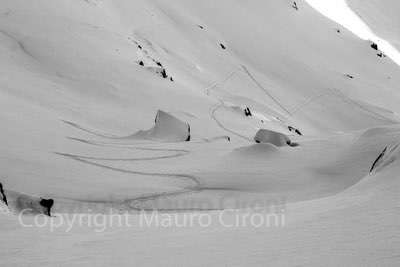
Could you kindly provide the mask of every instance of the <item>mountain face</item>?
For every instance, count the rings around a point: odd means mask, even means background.
[[[351,0],[347,0],[348,5],[360,16],[377,35],[383,38],[388,41],[394,46],[398,49],[400,49],[400,20],[397,15],[397,11],[400,7],[400,2],[392,0],[384,1],[373,0],[371,1]]]
[[[394,178],[399,169],[398,159],[400,96],[400,67],[378,51],[372,42],[359,39],[349,31],[321,15],[304,1],[167,0],[0,0],[0,119],[1,125],[0,178],[7,201],[11,216],[0,215],[1,227],[0,259],[9,265],[43,264],[112,265],[233,265],[334,265],[358,265],[384,263],[395,264],[398,240],[398,179]],[[285,203],[288,227],[281,229],[226,228],[219,225],[207,232],[200,227],[155,229],[125,228],[119,231],[112,229],[104,236],[97,235],[88,227],[73,229],[72,233],[48,233],[43,229],[16,227],[19,212],[30,207],[33,214],[73,214],[129,212],[135,221],[139,210],[155,210],[177,215],[202,211],[215,218],[228,209],[238,209],[241,215],[247,203],[261,202],[263,207],[271,200]],[[349,4],[376,33],[400,49],[397,1],[366,1],[349,0]],[[21,256],[9,252],[25,250]],[[52,204],[44,209],[43,199]]]

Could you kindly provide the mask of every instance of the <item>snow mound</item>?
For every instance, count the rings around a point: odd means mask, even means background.
[[[187,123],[182,121],[168,113],[160,110],[157,113],[155,120],[155,126],[148,130],[142,130],[134,134],[133,137],[143,139],[158,140],[174,142],[186,141],[190,141],[190,125]]]
[[[288,145],[292,146],[293,145],[289,137],[284,134],[277,132],[265,129],[260,129],[256,134],[254,138],[255,142],[260,143],[267,143],[272,144],[278,147],[286,146]]]

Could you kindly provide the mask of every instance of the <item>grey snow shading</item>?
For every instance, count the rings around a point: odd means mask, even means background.
[[[190,141],[190,125],[187,123],[166,112],[159,110],[157,113],[155,120],[155,126],[148,130],[143,130],[139,131],[132,136],[134,138],[144,139],[165,141],[172,142],[177,142]]]
[[[264,143],[260,144],[255,144],[248,146],[238,148],[234,149],[231,153],[231,155],[235,157],[254,158],[254,157],[258,158],[267,157],[271,155],[273,155],[279,152],[279,150],[276,146],[269,143]]]
[[[256,143],[264,143],[271,144],[278,147],[287,146],[297,146],[297,144],[292,142],[289,138],[289,137],[284,134],[277,132],[265,129],[260,129],[256,134],[254,138],[254,139]]]

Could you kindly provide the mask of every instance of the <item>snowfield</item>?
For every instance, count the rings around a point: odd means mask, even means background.
[[[383,2],[375,0],[365,2],[358,0],[348,0],[349,5],[375,32],[388,41],[398,49],[400,48],[400,33],[399,28],[400,24],[400,20],[397,15],[396,9],[397,11],[400,7],[400,2],[392,0],[387,0]]]
[[[75,0],[0,0],[0,141],[0,182],[4,189],[0,196],[0,266],[398,266],[400,262],[400,149],[400,67],[370,41],[360,39],[347,29],[323,16],[302,0],[241,1],[237,0]],[[399,49],[397,1],[364,1],[348,0],[349,6],[380,36]],[[53,199],[52,217],[48,217],[42,199]],[[125,226],[105,225],[106,220],[118,219],[120,213]]]

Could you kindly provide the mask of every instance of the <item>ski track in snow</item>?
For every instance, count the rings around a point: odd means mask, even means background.
[[[179,190],[158,192],[116,202],[104,201],[95,201],[95,203],[111,204],[116,205],[128,211],[131,210],[155,210],[153,209],[149,209],[142,206],[145,202],[152,200],[156,200],[169,197],[174,197],[186,194],[198,193],[204,191],[230,191],[233,189],[227,188],[219,188],[207,187],[203,185],[198,177],[189,174],[173,173],[154,172],[136,171],[114,167],[94,162],[95,160],[104,161],[124,162],[129,161],[150,161],[174,158],[186,156],[191,152],[184,149],[162,148],[136,147],[137,143],[131,144],[111,143],[87,140],[73,137],[67,137],[68,139],[86,144],[103,147],[110,147],[123,149],[162,152],[176,152],[175,154],[163,156],[128,158],[110,158],[78,155],[68,153],[54,152],[54,154],[74,160],[88,165],[128,174],[156,177],[160,177],[176,179],[190,182],[192,184]],[[96,136],[109,138],[111,135],[103,134],[99,134],[97,131],[89,130],[75,123],[67,121],[62,121],[65,123],[73,127]],[[157,208],[157,210],[164,211],[190,211],[213,210],[220,210],[218,209],[187,208],[179,209],[175,208],[171,209],[167,208]],[[92,201],[77,199],[69,199],[83,203],[92,203]],[[213,139],[217,140],[225,137],[217,137]],[[146,145],[153,145],[155,144],[150,142]],[[210,141],[204,140],[205,143]]]
[[[79,162],[89,165],[114,171],[119,172],[137,175],[178,179],[184,181],[189,181],[193,185],[189,185],[179,190],[167,191],[152,193],[115,202],[107,201],[92,201],[80,199],[67,199],[69,200],[76,201],[80,203],[92,203],[117,206],[121,210],[129,211],[133,210],[138,211],[146,211],[157,210],[165,212],[190,211],[201,211],[222,210],[223,208],[169,208],[155,207],[151,208],[147,208],[144,206],[146,202],[171,197],[175,197],[187,194],[193,194],[208,191],[235,191],[240,192],[241,190],[217,187],[207,187],[202,184],[200,178],[193,175],[187,174],[173,173],[151,172],[134,171],[110,166],[94,162],[86,159],[86,157],[75,155],[59,153],[55,153],[61,156],[66,157]]]
[[[33,59],[36,61],[39,61],[32,53],[28,51],[28,50],[22,41],[18,40],[15,36],[6,31],[2,30],[0,30],[0,33],[7,37],[18,45],[19,48],[24,54]]]
[[[74,122],[73,122],[66,120],[61,120],[62,122],[75,128],[93,135],[95,135],[99,137],[111,139],[124,139],[128,137],[126,135],[125,137],[113,135],[108,134],[100,133],[96,131],[88,129]]]
[[[135,202],[135,207],[128,207],[137,210],[146,210],[137,206],[137,202],[145,202],[145,201],[191,193],[201,190],[201,183],[199,179],[193,175],[172,173],[147,172],[141,171],[135,171],[108,166],[107,165],[94,162],[91,160],[118,161],[149,161],[182,157],[188,155],[191,151],[180,149],[165,149],[141,147],[132,147],[132,145],[137,145],[137,143],[133,144],[109,143],[86,140],[78,138],[68,137],[71,140],[91,145],[118,148],[124,148],[134,150],[138,150],[160,152],[178,152],[172,155],[135,158],[105,158],[90,156],[85,156],[66,153],[54,152],[57,155],[64,157],[89,165],[114,171],[136,175],[170,178],[186,181],[188,181],[193,184],[183,189],[169,192],[159,192],[148,194],[148,195],[130,199],[119,203],[120,205]],[[112,135],[104,134],[94,130],[90,130],[76,123],[64,120],[61,121],[77,129],[96,136],[109,139],[126,139],[123,137],[119,137]],[[151,144],[150,142],[145,144]],[[78,200],[82,202],[86,201]]]
[[[141,203],[150,200],[198,192],[205,190],[229,190],[231,189],[211,188],[203,187],[199,178],[189,174],[171,173],[154,172],[134,171],[110,166],[94,162],[95,160],[112,162],[147,161],[152,161],[182,157],[188,155],[191,151],[180,149],[165,149],[141,147],[133,147],[140,143],[126,144],[94,141],[71,137],[67,137],[71,140],[88,144],[99,146],[122,148],[137,150],[161,152],[177,152],[170,155],[147,157],[125,158],[113,158],[79,155],[70,153],[54,152],[57,155],[64,157],[89,165],[107,169],[118,172],[147,176],[170,178],[188,181],[193,184],[180,190],[168,192],[158,192],[126,200],[122,203],[132,202]],[[266,88],[259,83],[257,79],[253,76],[245,65],[241,65],[236,69],[232,70],[225,78],[212,84],[204,89],[206,95],[211,96],[211,91],[218,86],[222,86],[239,72],[245,73],[254,83],[259,88],[271,99],[286,113],[290,116],[295,113],[308,104],[319,98],[330,94],[341,98],[343,101],[354,104],[364,111],[382,119],[388,119],[381,115],[368,109],[352,100],[336,90],[332,90],[326,93],[310,98],[305,104],[301,105],[292,112],[285,108],[282,103],[275,98]],[[219,103],[210,108],[210,116],[221,129],[251,143],[252,139],[226,127],[217,117],[217,112],[222,108],[226,108],[224,101],[218,98]],[[62,122],[74,128],[101,138],[112,139],[126,139],[130,136],[119,136],[112,134],[102,133],[96,130],[89,129],[71,121],[66,120],[62,120]],[[35,59],[36,58],[25,49],[24,45],[13,36],[4,31],[0,31],[4,35],[16,42],[24,53]],[[142,144],[147,145],[154,144],[150,141]],[[216,137],[215,140],[222,139],[225,137]],[[136,204],[135,209],[141,209]],[[204,139],[203,142],[209,142],[209,140]],[[166,142],[160,142],[165,144]]]
[[[140,171],[136,171],[114,167],[103,164],[97,163],[87,159],[87,157],[83,157],[76,155],[66,154],[60,153],[56,153],[57,155],[65,157],[88,165],[106,169],[117,172],[136,175],[156,177],[161,177],[165,178],[176,179],[187,182],[191,183],[191,184],[182,189],[169,192],[160,192],[152,193],[147,195],[134,198],[120,202],[120,204],[125,204],[128,202],[136,202],[134,209],[143,210],[143,208],[137,206],[141,203],[146,201],[161,198],[180,195],[188,193],[192,193],[201,190],[201,183],[199,179],[193,175],[176,173],[149,172]],[[111,203],[106,201],[103,203]],[[80,202],[86,202],[81,200]]]
[[[221,100],[221,103],[217,104],[216,106],[211,108],[210,114],[211,118],[215,121],[220,128],[240,138],[250,142],[252,141],[251,139],[239,133],[229,129],[222,124],[218,119],[216,116],[216,112],[221,108],[226,106],[225,105]]]

